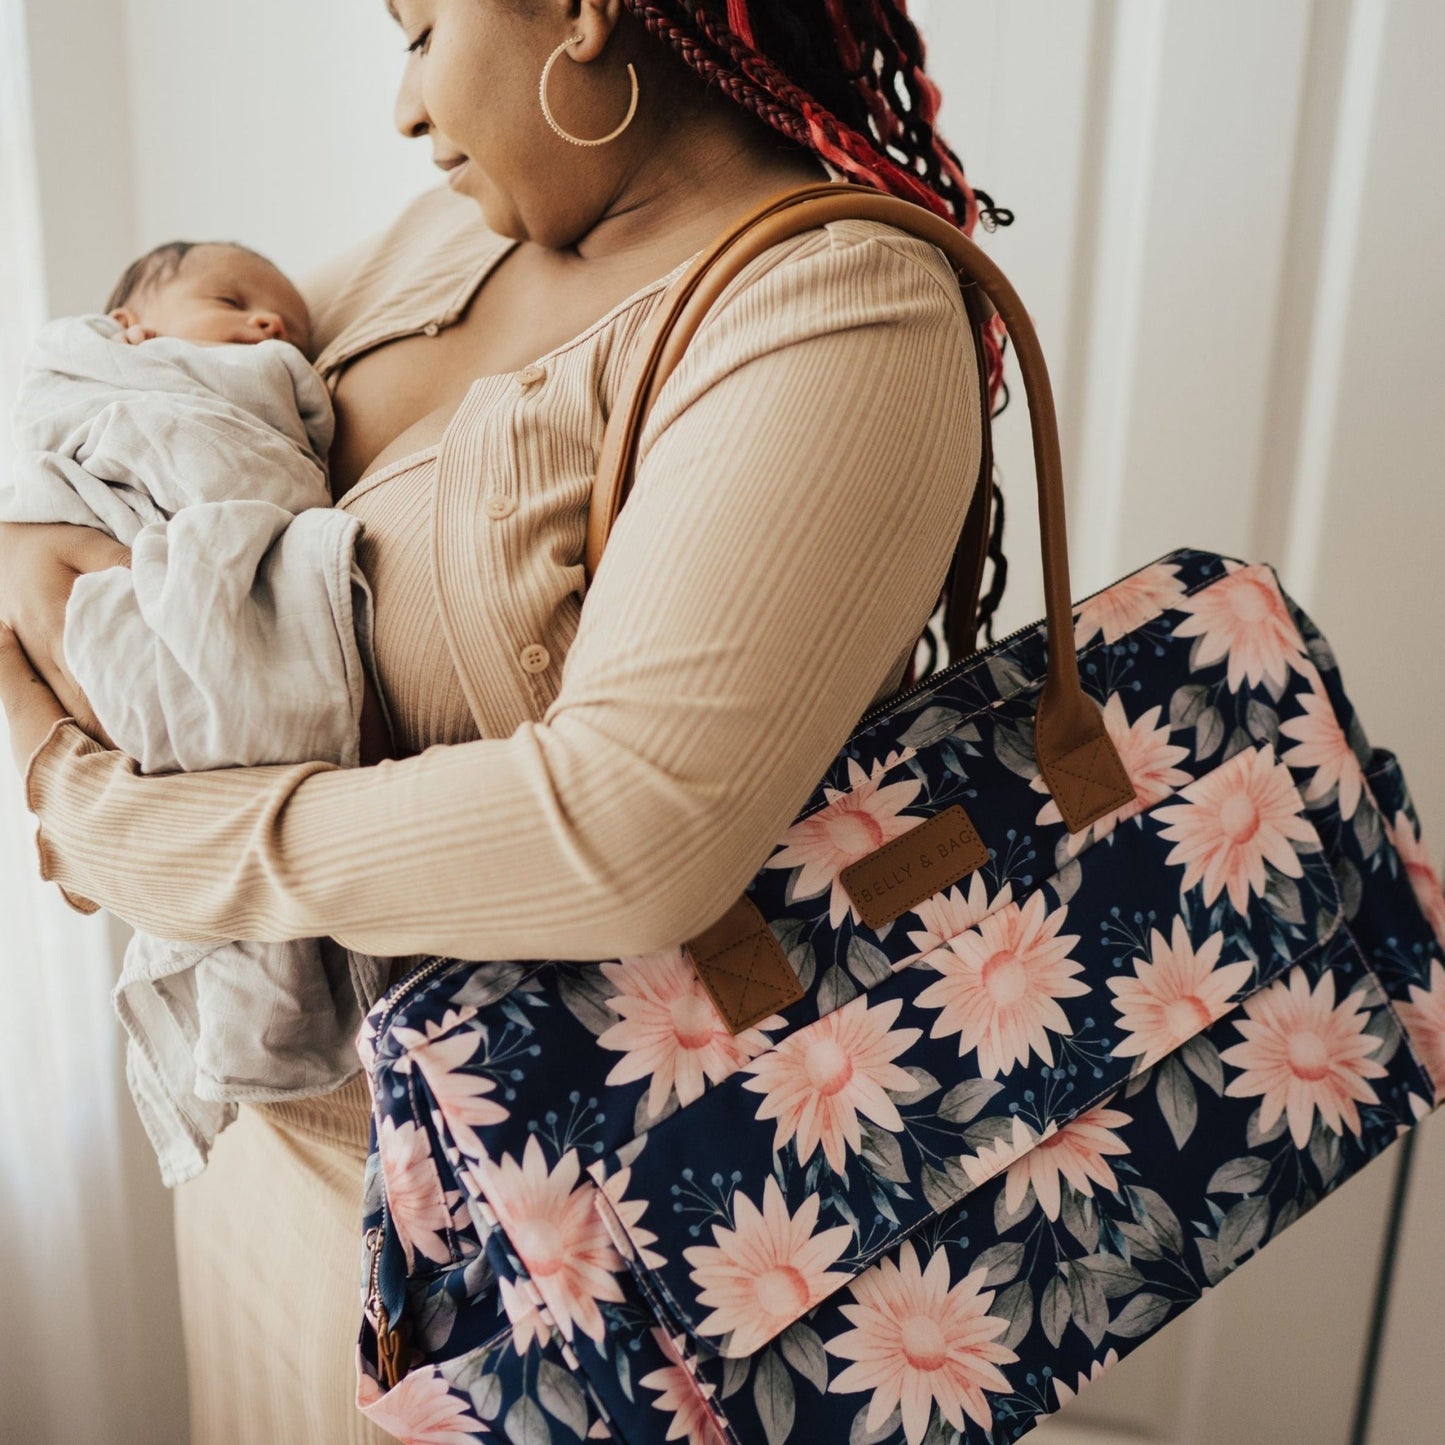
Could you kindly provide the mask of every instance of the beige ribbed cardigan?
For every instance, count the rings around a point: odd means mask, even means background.
[[[379,660],[382,687],[414,743],[426,744],[425,707],[447,708],[448,664],[479,736],[359,770],[313,762],[150,777],[64,720],[34,752],[25,777],[42,869],[83,912],[103,905],[133,925],[171,938],[277,940],[326,935],[363,952],[393,957],[432,952],[473,959],[604,959],[669,947],[714,922],[756,873],[869,703],[894,690],[941,587],[977,472],[980,438],[975,358],[950,264],[936,248],[876,221],[839,221],[775,245],[731,283],[663,390],[642,434],[636,481],[581,609],[588,489],[627,355],[678,267],[521,372],[478,377],[440,441],[429,496],[416,496],[407,612],[386,625],[416,640]],[[386,340],[448,326],[512,243],[482,229],[473,203],[441,187],[423,194],[385,234],[356,249],[312,287],[324,374],[332,384],[349,359]]]

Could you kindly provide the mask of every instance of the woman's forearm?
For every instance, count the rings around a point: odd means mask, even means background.
[[[508,737],[431,748],[419,756],[350,770],[315,762],[150,778],[64,724],[32,760],[28,781],[48,877],[149,931],[185,939],[240,938],[270,941],[327,934],[360,951],[389,956],[431,951],[475,959],[608,958],[668,947],[706,928],[731,905],[763,862],[927,618],[946,571],[978,468],[977,382],[960,299],[942,257],[933,265],[891,240],[825,244],[761,282],[751,308],[713,322],[717,371],[698,364],[681,373],[672,418],[645,439],[638,477],[591,586],[552,706]]]

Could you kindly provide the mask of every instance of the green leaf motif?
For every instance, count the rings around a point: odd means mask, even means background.
[[[858,995],[858,988],[841,966],[835,963],[828,967],[819,985],[817,995],[819,1015],[823,1016],[834,1011]]]
[[[865,991],[874,987],[891,977],[892,969],[887,955],[875,945],[859,934],[855,934],[849,940],[846,957],[848,970]]]
[[[905,1184],[910,1183],[910,1174],[904,1162],[900,1144],[897,1136],[865,1119],[861,1124],[862,1149],[859,1156],[878,1176],[896,1183]]]
[[[939,1117],[953,1124],[968,1124],[975,1118],[992,1098],[1001,1091],[1003,1085],[995,1080],[976,1078],[966,1080],[947,1091],[939,1107]]]
[[[1114,1255],[1102,1254],[1091,1255],[1076,1261],[1077,1266],[1086,1269],[1097,1281],[1105,1296],[1111,1299],[1127,1296],[1138,1290],[1144,1283],[1142,1275],[1127,1262]]]
[[[1151,1232],[1156,1240],[1175,1256],[1182,1254],[1184,1247],[1184,1234],[1177,1217],[1167,1202],[1155,1191],[1142,1186],[1128,1186],[1126,1192],[1136,1219]]]
[[[1077,1261],[1070,1261],[1066,1267],[1066,1276],[1073,1321],[1096,1347],[1101,1343],[1109,1325],[1109,1310],[1101,1283],[1094,1273]]]
[[[795,1395],[791,1375],[777,1352],[769,1348],[759,1354],[753,1382],[753,1399],[769,1445],[783,1445],[791,1432],[795,1414]]]
[[[1236,1193],[1241,1194],[1251,1194],[1263,1186],[1269,1174],[1269,1163],[1266,1159],[1255,1156],[1241,1156],[1230,1160],[1219,1166],[1211,1177],[1206,1192],[1210,1194]]]
[[[1156,1072],[1156,1095],[1162,1114],[1174,1140],[1176,1149],[1182,1149],[1194,1130],[1197,1120],[1197,1103],[1193,1085],[1186,1070],[1176,1057],[1170,1055],[1160,1063]]]
[[[1021,1280],[1000,1293],[996,1298],[990,1312],[993,1316],[1010,1320],[1009,1328],[998,1340],[1004,1348],[1013,1349],[1022,1341],[1032,1327],[1034,1315],[1034,1298],[1030,1283],[1026,1280]]]
[[[779,1338],[778,1344],[784,1360],[821,1393],[826,1393],[828,1378],[828,1363],[822,1340],[815,1330],[803,1322],[797,1322]]]
[[[919,751],[932,746],[957,731],[963,720],[962,714],[954,709],[931,705],[918,715],[900,739],[902,746]]]
[[[1223,718],[1216,708],[1208,707],[1201,712],[1196,723],[1196,758],[1201,761],[1212,756],[1224,742],[1226,729]]]
[[[1179,1057],[1187,1069],[1217,1096],[1223,1096],[1225,1083],[1223,1066],[1216,1046],[1208,1039],[1200,1035],[1186,1041],[1179,1050]]]
[[[551,1432],[541,1408],[530,1397],[524,1396],[515,1401],[507,1413],[503,1423],[503,1430],[511,1445],[551,1445]]]
[[[1219,1230],[1217,1243],[1222,1259],[1232,1264],[1262,1244],[1269,1219],[1269,1200],[1263,1197],[1244,1198],[1229,1210]]]
[[[582,1387],[574,1377],[553,1361],[545,1359],[538,1364],[537,1389],[538,1399],[546,1411],[566,1426],[580,1438],[585,1438],[589,1425],[585,1394]]]
[[[1004,1242],[984,1250],[971,1261],[968,1272],[972,1273],[981,1268],[987,1271],[983,1287],[994,1288],[1015,1280],[1024,1261],[1025,1247],[1024,1243]]]
[[[483,1373],[471,1385],[469,1391],[473,1410],[482,1421],[492,1421],[500,1412],[504,1395],[502,1380],[498,1374]]]
[[[1147,1335],[1158,1329],[1168,1317],[1172,1308],[1171,1302],[1166,1298],[1157,1294],[1145,1292],[1132,1297],[1109,1325],[1108,1332],[1123,1338],[1135,1338]]]
[[[1171,699],[1169,709],[1170,725],[1172,730],[1182,730],[1194,727],[1205,706],[1210,689],[1207,684],[1187,684],[1177,689]]]
[[[1068,1284],[1061,1275],[1055,1274],[1048,1281],[1044,1288],[1040,1306],[1040,1322],[1051,1345],[1058,1346],[1069,1321],[1071,1306]]]

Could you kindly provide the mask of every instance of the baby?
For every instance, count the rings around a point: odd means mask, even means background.
[[[335,423],[328,390],[309,362],[310,320],[302,295],[271,261],[237,244],[172,242],[149,251],[128,268],[101,314],[64,318],[41,329],[16,397],[14,476],[0,491],[0,520],[75,523],[100,528],[131,548],[131,565],[78,576],[68,603],[63,643],[66,662],[108,737],[147,773],[313,760],[351,766],[390,755],[385,709],[373,687],[371,592],[353,557],[360,521],[333,507],[326,466]],[[112,997],[129,1035],[126,1075],[169,1185],[200,1173],[215,1137],[235,1116],[237,1100],[274,1100],[330,1092],[356,1070],[355,1031],[381,980],[384,964],[316,940],[193,944],[135,934]]]

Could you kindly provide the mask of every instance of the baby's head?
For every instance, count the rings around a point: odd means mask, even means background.
[[[255,343],[270,339],[288,341],[310,356],[310,317],[304,299],[284,274],[262,255],[236,243],[198,243],[175,241],[158,246],[134,262],[126,271],[105,306],[111,318],[127,328],[139,326],[156,335],[212,344]]]

